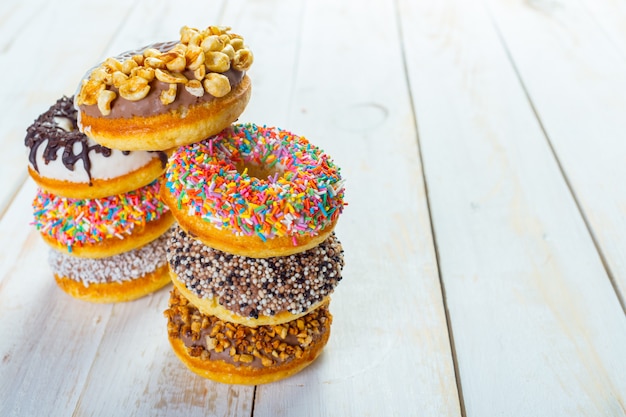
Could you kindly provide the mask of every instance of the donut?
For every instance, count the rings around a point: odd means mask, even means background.
[[[342,246],[334,233],[317,247],[284,257],[252,258],[233,255],[208,247],[182,230],[179,226],[174,226],[166,250],[172,281],[179,291],[183,295],[204,314],[213,315],[222,320],[250,326],[282,324],[296,319],[327,303],[332,292],[342,278],[341,274],[344,263]]]
[[[216,135],[203,141],[179,148],[170,156],[166,170],[162,197],[181,226],[208,246],[229,253],[248,257],[261,258],[290,255],[315,247],[329,237],[344,206],[344,183],[339,169],[323,151],[309,143],[307,139],[274,127],[263,127],[252,124],[235,124]]]
[[[62,290],[74,297],[86,301],[101,303],[107,303],[129,301],[142,297],[161,288],[170,282],[165,254],[165,246],[167,242],[167,233],[142,247],[109,257],[93,259],[75,257],[50,248],[48,262],[58,285]]]
[[[148,185],[126,193],[97,199],[71,199],[57,196],[39,188],[33,202],[34,219],[33,224],[40,233],[44,241],[54,249],[79,257],[92,258],[110,257],[142,246],[154,240],[168,230],[174,221],[171,213],[159,198],[160,181],[156,180]]]
[[[326,303],[302,317],[284,324],[250,327],[221,320],[214,316],[203,314],[174,288],[171,292],[168,309],[164,313],[168,321],[168,338],[175,354],[190,370],[201,376],[218,382],[230,384],[255,385],[273,382],[286,378],[300,371],[313,362],[319,355],[329,339],[332,318]]]
[[[211,26],[204,30],[186,27],[181,28],[180,42],[160,42],[107,59],[84,76],[76,93],[76,105],[79,111],[79,128],[87,135],[100,144],[111,148],[129,150],[165,150],[198,141],[219,132],[236,120],[246,107],[251,93],[251,82],[246,73],[253,61],[253,55],[245,45],[241,36],[230,32],[230,28]]]
[[[68,198],[81,199],[99,198],[124,193],[145,186],[157,178],[164,172],[167,156],[166,152],[124,151],[110,149],[100,145],[80,132],[77,127],[77,112],[73,105],[74,98],[64,96],[36,119],[27,129],[25,144],[29,149],[29,159],[28,172],[38,186],[56,195]]]

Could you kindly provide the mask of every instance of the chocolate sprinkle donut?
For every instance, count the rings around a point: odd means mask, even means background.
[[[180,226],[176,226],[167,248],[167,258],[171,269],[189,290],[201,298],[209,299],[216,297],[221,306],[243,317],[258,318],[259,315],[272,316],[284,311],[300,315],[332,293],[341,278],[341,272],[344,265],[343,250],[341,244],[334,234],[315,248],[289,256],[257,259],[233,255],[208,247],[184,231]]]

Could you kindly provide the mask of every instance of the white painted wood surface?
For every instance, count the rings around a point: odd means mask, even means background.
[[[590,2],[538,3],[533,7],[521,3],[493,1],[490,8],[494,20],[511,52],[511,57],[553,147],[597,241],[609,271],[620,293],[622,300],[626,300],[626,218],[626,189],[623,185],[626,176],[626,48],[626,4],[611,9],[615,12],[609,15],[604,2]],[[530,26],[538,28],[530,34],[521,34],[521,28]],[[556,98],[564,93],[568,99]]]
[[[288,1],[282,0],[195,1],[184,4],[168,1],[57,2],[7,0],[0,4],[0,76],[6,80],[0,92],[0,176],[0,415],[281,416],[510,416],[626,416],[626,319],[617,294],[626,290],[626,205],[625,172],[626,56],[623,1],[486,0],[482,3],[453,0]],[[35,185],[26,178],[26,154],[23,142],[26,126],[62,94],[71,94],[83,72],[104,57],[152,42],[175,38],[181,25],[228,24],[244,35],[255,54],[252,100],[240,120],[279,126],[304,135],[331,154],[346,176],[348,206],[336,230],[347,252],[344,276],[330,304],[334,317],[331,340],[317,363],[289,380],[258,387],[226,386],[202,379],[182,366],[168,347],[163,311],[167,306],[168,288],[129,304],[95,305],[71,299],[57,288],[46,265],[47,248],[29,224]],[[37,50],[39,65],[22,65],[32,50]]]
[[[301,133],[330,153],[342,168],[347,181],[348,207],[336,230],[346,252],[345,278],[338,287],[330,307],[335,316],[329,348],[312,372],[299,375],[285,383],[258,387],[254,414],[273,416],[365,415],[380,416],[419,414],[434,416],[461,415],[447,331],[443,331],[446,322],[437,271],[408,91],[403,77],[389,77],[403,72],[401,48],[395,32],[371,30],[375,27],[395,27],[395,11],[392,2],[342,2],[319,0],[307,3],[300,13],[298,55],[292,67],[295,71],[287,118],[281,124]],[[376,51],[376,62],[384,63],[385,69],[357,70],[372,66],[372,56],[365,51]],[[267,108],[253,108],[261,121]],[[369,12],[357,19],[352,14],[362,8]],[[272,90],[280,90],[280,84],[274,84]]]
[[[462,0],[451,0],[434,3],[403,1],[400,13],[412,96],[414,100],[436,240],[466,413],[474,416],[495,415],[624,415],[626,384],[626,318],[584,222],[487,11]],[[552,99],[567,105],[578,98],[554,91]],[[573,130],[586,122],[583,117],[566,118]],[[535,44],[542,42],[528,26],[528,43]],[[519,17],[511,16],[507,29],[518,29]],[[614,179],[597,177],[608,188]],[[625,147],[614,141],[615,153]]]

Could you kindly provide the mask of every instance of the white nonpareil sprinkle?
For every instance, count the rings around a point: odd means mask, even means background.
[[[152,242],[140,248],[110,257],[97,259],[79,258],[51,249],[49,253],[49,264],[53,273],[59,276],[68,278],[83,283],[86,287],[90,284],[128,281],[139,278],[166,264],[166,246],[168,232]]]

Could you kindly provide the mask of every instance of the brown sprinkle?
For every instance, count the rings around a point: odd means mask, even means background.
[[[341,274],[344,263],[343,248],[334,233],[327,239],[315,248],[290,256],[259,259],[250,258],[228,254],[208,247],[177,226],[171,235],[167,251],[167,258],[171,269],[176,275],[178,280],[195,295],[204,299],[216,299],[221,306],[242,317],[257,318],[261,315],[271,317],[284,311],[294,314],[305,313],[332,293],[342,278]],[[280,329],[281,337],[285,337]]]

